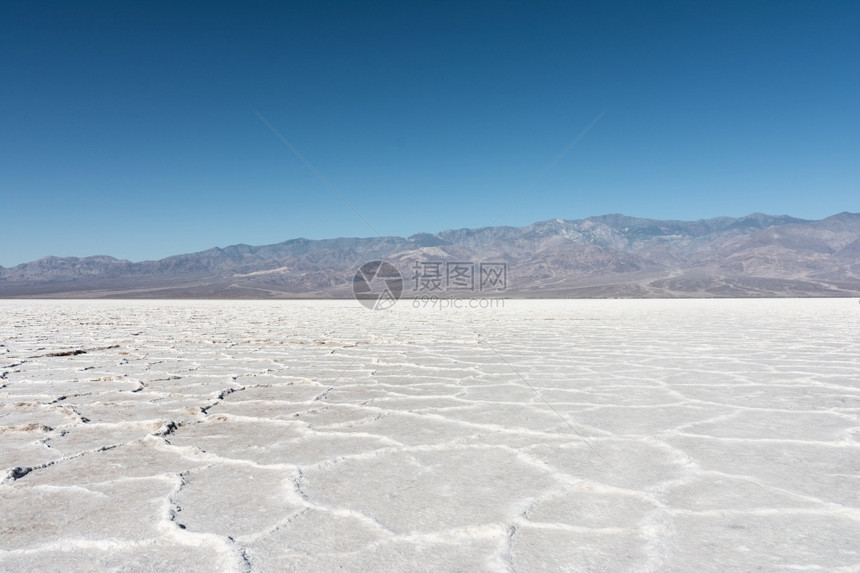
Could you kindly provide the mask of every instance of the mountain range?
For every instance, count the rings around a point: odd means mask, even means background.
[[[697,221],[655,220],[613,214],[578,220],[553,219],[522,227],[501,226],[417,234],[409,237],[342,238],[321,240],[295,239],[266,246],[236,245],[169,257],[155,261],[133,262],[107,256],[75,257],[48,257],[9,268],[0,267],[0,298],[350,298],[357,268],[368,261],[383,260],[393,264],[403,275],[403,296],[608,297],[717,297],[860,296],[860,214],[843,212],[818,221],[756,213],[740,218],[722,217]],[[505,281],[482,290],[480,276],[481,263],[505,270]],[[459,264],[473,269],[474,289],[447,280]],[[433,270],[441,271],[441,285],[425,281]]]

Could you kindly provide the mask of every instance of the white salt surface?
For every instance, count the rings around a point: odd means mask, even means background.
[[[0,301],[0,570],[369,571],[859,571],[860,559],[860,307],[855,299],[826,300],[506,301],[504,308],[433,310],[402,301],[390,311],[368,311],[355,302]]]

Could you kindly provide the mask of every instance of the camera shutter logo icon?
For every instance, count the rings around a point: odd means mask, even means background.
[[[383,261],[372,261],[361,266],[356,273],[353,280],[353,292],[356,299],[365,307],[372,310],[383,310],[393,307],[399,299],[403,290],[403,280],[399,271],[392,265]]]

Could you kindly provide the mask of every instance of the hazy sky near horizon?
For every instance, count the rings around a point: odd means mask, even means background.
[[[403,235],[454,228],[528,224],[540,220],[616,213],[655,218],[694,219],[761,212],[816,218],[860,208],[860,3],[853,0],[743,2],[625,1],[565,2],[84,2],[0,2],[0,203],[3,212],[0,266],[10,266],[47,255],[80,256],[103,254],[140,261],[237,243],[264,244],[300,237]],[[268,121],[337,191],[333,191],[266,125]]]

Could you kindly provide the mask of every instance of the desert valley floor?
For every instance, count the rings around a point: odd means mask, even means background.
[[[779,300],[703,300],[505,301],[503,308],[416,308],[405,299],[388,311],[369,311],[354,301],[0,301],[0,571],[217,571],[841,571],[860,571],[860,307],[856,299],[787,299]]]

